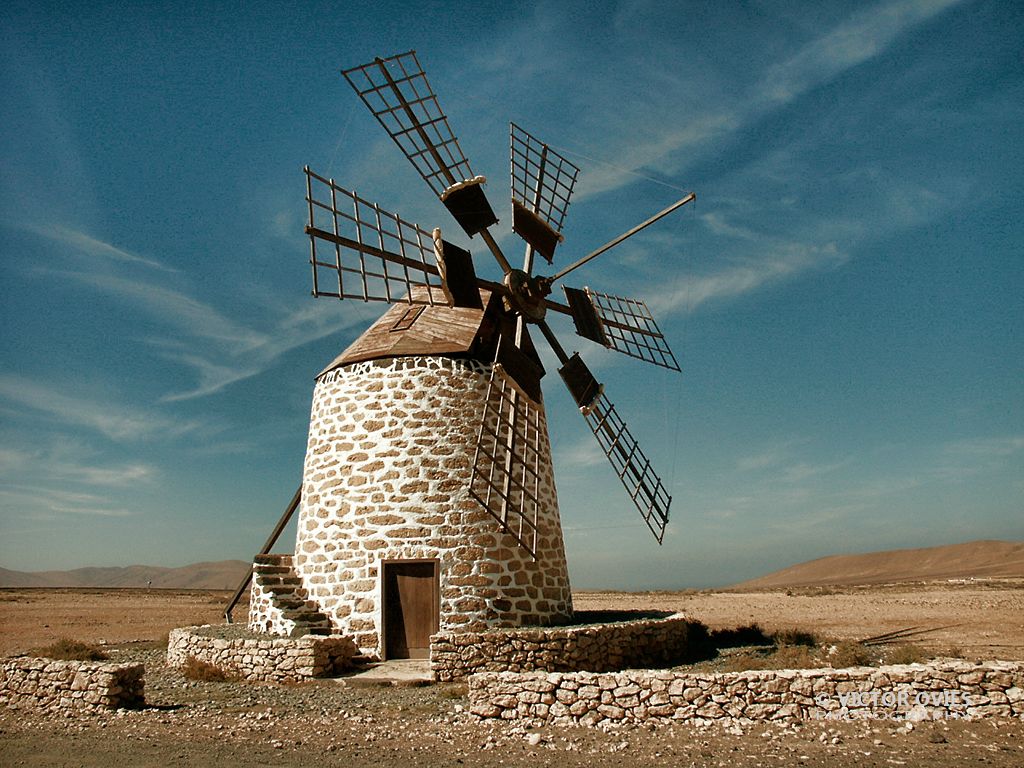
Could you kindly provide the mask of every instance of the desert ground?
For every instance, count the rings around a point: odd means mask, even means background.
[[[422,687],[366,686],[344,678],[289,686],[187,680],[162,664],[167,631],[176,626],[219,622],[228,593],[198,590],[0,589],[0,655],[23,653],[62,637],[106,644],[113,659],[145,662],[147,709],[99,715],[50,715],[24,709],[0,711],[0,766],[214,765],[251,766],[549,765],[576,766],[639,764],[682,766],[791,765],[868,766],[951,765],[1018,766],[1024,763],[1024,722],[949,721],[919,723],[909,731],[901,721],[840,722],[714,727],[683,725],[643,729],[530,728],[504,723],[476,723],[466,715],[465,687],[451,684]],[[992,579],[860,587],[810,587],[785,590],[649,593],[582,592],[574,596],[578,610],[636,609],[683,612],[718,629],[756,622],[767,630],[799,628],[836,639],[860,639],[911,626],[927,630],[913,640],[934,654],[958,653],[969,659],[1024,659],[1024,580]],[[244,620],[246,606],[238,606],[235,618]]]

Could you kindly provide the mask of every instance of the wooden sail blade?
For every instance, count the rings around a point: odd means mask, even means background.
[[[563,240],[561,232],[569,202],[579,171],[577,166],[512,122],[511,127],[511,186],[513,210],[513,229],[551,264],[556,246]]]
[[[478,434],[470,485],[470,494],[531,556],[536,557],[540,485],[541,416],[539,408],[516,385],[497,362],[492,369],[486,396],[486,402]]]
[[[665,529],[668,523],[671,498],[658,475],[654,471],[650,462],[611,403],[601,392],[584,412],[585,418],[602,449],[639,512],[659,543],[663,541]]]
[[[469,252],[442,239],[440,229],[434,228],[432,235],[435,257],[442,281],[442,288],[450,306],[457,307],[483,309],[480,297],[480,285],[476,277],[471,255]]]
[[[324,178],[306,167],[308,218],[306,231],[310,238],[314,296],[371,301],[445,304],[444,294],[439,290],[412,291],[413,287],[441,288],[442,283],[438,267],[434,263],[435,256],[433,235]]]
[[[564,288],[579,335],[583,336],[630,356],[679,372],[680,367],[665,338],[643,300],[625,298],[596,292],[586,288],[582,290]]]
[[[343,75],[420,175],[470,236],[482,231],[498,221],[481,189],[485,179],[474,174],[414,52],[410,51],[390,58],[377,58],[373,62],[342,71]]]

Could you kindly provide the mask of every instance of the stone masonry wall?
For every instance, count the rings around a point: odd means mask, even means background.
[[[31,657],[4,658],[0,664],[0,704],[11,706],[27,705],[47,709],[77,709],[96,710],[141,707],[144,703],[144,667],[140,664],[133,665],[102,662],[66,661]]]
[[[947,660],[932,663],[869,668],[758,671],[700,674],[671,671],[633,670],[612,674],[576,673],[484,673],[469,677],[470,712],[482,718],[521,719],[559,724],[606,725],[645,722],[713,721],[734,718],[753,720],[855,719],[890,718],[916,720],[961,717],[1024,718],[1024,662],[991,662],[980,664]]]
[[[691,660],[696,649],[690,643],[707,638],[703,626],[683,616],[561,628],[503,629],[480,633],[439,633],[431,638],[431,668],[436,680],[450,681],[481,672],[573,671],[582,670],[598,672],[636,667],[662,667]]]
[[[178,628],[170,631],[167,654],[168,666],[180,669],[184,667],[189,657],[214,665],[223,671],[248,680],[276,682],[295,682],[313,678],[330,676],[347,669],[356,653],[355,645],[351,639],[344,637],[307,635],[296,638],[229,637],[230,631],[220,626],[207,626]]]
[[[314,394],[294,566],[311,598],[330,619],[334,631],[354,637],[362,653],[372,658],[381,655],[381,562],[388,560],[438,560],[440,575],[440,629],[444,632],[477,631],[496,626],[557,623],[573,613],[543,409],[540,405],[541,429],[538,537],[535,560],[468,494],[475,446],[485,402],[490,366],[475,361],[438,357],[405,357],[351,364],[322,375]]]
[[[296,622],[287,618],[281,608],[275,604],[273,592],[266,588],[255,577],[250,584],[250,595],[248,627],[251,631],[286,637],[291,636],[296,626]]]

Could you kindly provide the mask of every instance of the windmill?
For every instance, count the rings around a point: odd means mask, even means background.
[[[302,594],[292,602],[329,617],[330,627],[353,633],[364,652],[385,656],[422,654],[430,632],[439,628],[556,622],[572,612],[540,384],[543,369],[529,332],[537,327],[558,360],[561,377],[634,506],[659,543],[663,540],[672,498],[651,463],[578,353],[568,354],[548,324],[551,311],[572,318],[577,335],[637,359],[678,372],[679,366],[644,301],[563,286],[564,303],[553,297],[555,283],[696,197],[691,193],[616,238],[550,275],[536,271],[537,255],[552,266],[579,168],[514,122],[510,132],[512,230],[526,243],[521,269],[513,266],[490,231],[499,221],[484,192],[485,177],[474,174],[413,50],[343,71],[343,75],[467,236],[482,240],[502,271],[500,282],[478,277],[470,253],[446,240],[438,227],[429,232],[305,167],[313,296],[385,302],[391,308],[320,375],[314,402],[295,561],[280,566],[282,580],[291,579]],[[254,595],[250,627],[281,632],[280,622],[265,596]],[[434,614],[416,641],[410,628],[418,614]],[[425,386],[432,393],[430,405],[409,405]],[[444,436],[434,440],[415,437],[425,424]],[[444,421],[429,421],[439,410],[447,415]]]

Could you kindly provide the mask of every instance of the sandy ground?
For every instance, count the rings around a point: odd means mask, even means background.
[[[477,724],[465,716],[465,690],[460,685],[435,685],[425,688],[365,687],[334,680],[291,686],[189,682],[163,665],[162,639],[173,626],[219,621],[227,597],[225,593],[128,590],[0,590],[0,647],[3,653],[19,652],[61,636],[111,644],[114,659],[146,663],[147,709],[103,715],[56,716],[23,710],[0,710],[0,766],[218,765],[245,766],[349,766],[470,765],[593,766],[638,764],[676,766],[817,765],[840,766],[1018,766],[1024,764],[1024,722],[921,722],[908,732],[904,723],[891,720],[697,728],[689,725],[645,729],[527,728],[506,723]],[[919,643],[939,651],[957,644],[968,657],[1024,659],[1024,583],[997,583],[856,589],[745,593],[580,593],[577,608],[682,610],[716,628],[757,622],[767,629],[797,627],[840,637],[860,638],[903,627],[957,624],[956,629],[921,636]]]
[[[754,592],[630,593],[584,592],[573,596],[576,609],[606,609],[634,607],[644,609],[682,611],[714,628],[732,627],[755,622],[768,631],[797,628],[840,639],[862,639],[887,632],[914,627],[930,630],[915,636],[914,642],[934,652],[958,650],[967,658],[1024,660],[1024,579],[973,582],[834,588],[803,588]]]

